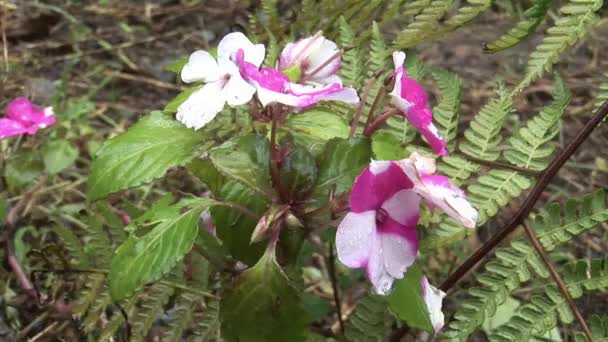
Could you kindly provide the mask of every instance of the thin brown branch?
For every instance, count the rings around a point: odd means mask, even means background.
[[[376,108],[380,102],[384,97],[385,93],[385,88],[383,84],[379,89],[370,108],[366,122],[364,132],[367,131],[367,130],[373,119]]]
[[[520,167],[507,163],[496,161],[489,161],[477,158],[462,153],[458,155],[461,156],[468,160],[475,162],[479,164],[493,168],[511,170],[515,171],[535,177],[539,177],[542,173],[541,171],[532,170],[527,168]]]
[[[341,334],[344,335],[345,329],[344,322],[342,316],[342,307],[338,289],[338,287],[335,266],[335,255],[333,251],[334,247],[333,243],[329,244],[328,268],[329,276],[331,281],[332,287],[333,296],[336,308],[336,313],[337,313],[340,330]]]
[[[359,105],[352,119],[350,133],[349,137],[354,137],[357,128],[359,123],[360,118],[368,96],[371,89],[377,80],[373,77],[367,84],[363,93],[361,97]]]
[[[478,250],[459,266],[457,270],[448,277],[441,286],[442,291],[447,291],[452,287],[480,261],[488,254],[526,219],[534,207],[544,190],[568,159],[589,136],[608,114],[608,101],[606,101],[594,114],[591,118],[578,133],[574,139],[558,154],[554,158],[547,168],[542,173],[538,181],[523,202],[516,214],[489,240],[481,246]]]
[[[400,111],[396,109],[391,109],[381,115],[368,125],[367,124],[363,134],[368,137],[369,137],[383,124],[391,117],[400,114]]]
[[[524,220],[523,224],[525,232],[532,244],[534,248],[541,257],[543,261],[564,297],[568,303],[575,316],[576,319],[581,326],[588,341],[593,342],[594,340],[590,330],[570,294],[563,280],[551,262],[549,258],[534,232],[528,224]]]

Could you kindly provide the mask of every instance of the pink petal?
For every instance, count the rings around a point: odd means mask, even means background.
[[[423,276],[421,280],[421,284],[424,301],[425,301],[430,319],[435,331],[436,332],[440,331],[444,325],[444,315],[442,311],[442,301],[446,294],[446,293],[432,286],[428,281],[427,277]]]
[[[294,43],[287,44],[281,54],[279,62],[279,69],[283,70],[296,65],[300,67],[302,76],[311,81],[325,84],[334,82],[323,82],[328,78],[334,76],[337,72],[340,66],[341,60],[339,56],[335,57],[338,52],[336,44],[320,35],[316,35],[298,41]]]
[[[402,225],[415,229],[419,216],[419,207],[420,197],[413,191],[409,189],[405,190],[400,190],[387,200],[381,206],[387,213],[391,219]]]
[[[371,251],[371,247],[369,243],[374,237],[376,229],[376,214],[374,210],[360,213],[348,213],[344,218],[338,227],[336,234],[336,246],[338,259],[345,265],[351,268],[360,268],[367,264]]]
[[[26,98],[22,97],[17,97],[8,104],[6,108],[6,116],[7,118],[19,121],[23,123],[30,123],[33,121],[32,118],[39,109],[34,106],[33,103]]]
[[[9,103],[6,109],[7,119],[15,121],[21,124],[25,129],[24,133],[32,135],[36,133],[39,128],[44,128],[53,125],[56,121],[51,106],[44,109],[37,108],[30,100],[23,97],[18,97]],[[5,133],[10,132],[8,131],[16,132],[14,123],[5,123],[5,127],[13,127],[11,128],[6,128]]]
[[[400,190],[413,188],[413,183],[396,163],[392,162],[385,162],[386,167],[377,173],[372,172],[375,162],[372,162],[372,166],[368,167],[356,178],[350,197],[351,212],[362,212],[370,210],[376,210],[380,208],[382,204]]]
[[[20,122],[15,120],[2,118],[0,121],[0,139],[8,137],[21,135],[26,134],[33,134],[37,131],[35,129],[33,132],[26,127]]]

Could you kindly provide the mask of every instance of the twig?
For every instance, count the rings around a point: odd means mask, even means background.
[[[489,253],[505,238],[522,223],[532,210],[544,190],[553,178],[569,158],[608,114],[608,101],[606,101],[594,114],[591,118],[578,133],[574,139],[557,155],[554,158],[548,167],[542,173],[537,183],[527,196],[517,212],[497,233],[464,262],[460,266],[457,270],[448,277],[441,286],[442,291],[446,291],[456,284],[460,278],[461,278]]]
[[[345,331],[343,318],[342,317],[342,310],[341,301],[339,295],[335,267],[335,263],[334,246],[333,242],[330,242],[329,247],[328,266],[328,270],[330,278],[332,284],[333,296],[336,308],[337,315],[341,333],[343,335]]]
[[[564,297],[568,303],[576,318],[576,319],[581,326],[588,341],[593,342],[594,340],[590,330],[581,314],[571,296],[563,280],[552,264],[550,260],[531,227],[524,221],[523,223],[524,229],[534,248],[541,257],[543,261]]]
[[[1,29],[2,37],[3,53],[5,68],[6,73],[8,73],[9,69],[8,58],[8,48],[6,34],[6,25],[8,8],[7,8],[3,10],[2,11],[2,18]]]
[[[169,83],[163,82],[152,78],[141,76],[120,72],[106,71],[105,74],[112,77],[143,83],[144,83],[160,88],[182,91],[188,89],[185,87],[176,85]]]
[[[352,119],[351,126],[350,134],[349,136],[350,138],[354,137],[363,109],[365,106],[366,100],[368,96],[371,89],[377,80],[376,78],[372,78],[367,84],[363,94],[362,95],[360,101],[360,103]]]
[[[501,162],[497,161],[489,161],[477,158],[467,155],[463,153],[458,154],[466,159],[477,163],[483,165],[493,168],[513,170],[521,173],[529,175],[533,177],[539,177],[543,172],[533,170],[526,168],[520,167],[506,163]]]
[[[363,134],[368,137],[370,137],[379,127],[381,125],[386,122],[389,118],[400,113],[400,111],[396,109],[392,109],[384,113],[372,122],[372,123],[368,125],[367,124]]]
[[[364,130],[364,133],[368,128],[371,123],[373,118],[374,118],[374,113],[378,104],[380,103],[380,100],[384,98],[385,92],[385,87],[386,86],[382,85],[376,94],[376,96],[373,101],[369,111]]]

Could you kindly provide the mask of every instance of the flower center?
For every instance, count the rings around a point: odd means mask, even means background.
[[[388,218],[388,214],[386,210],[382,208],[379,208],[376,212],[376,222],[380,224],[385,223]]]

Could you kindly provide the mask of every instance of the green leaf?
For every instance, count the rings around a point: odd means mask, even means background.
[[[398,138],[392,133],[386,130],[381,130],[372,135],[372,150],[376,159],[381,160],[397,160],[405,158],[410,154],[402,145]]]
[[[202,87],[200,85],[198,86],[194,86],[189,88],[185,90],[179,94],[173,99],[164,107],[163,112],[170,114],[176,113],[178,109],[178,108],[183,102],[187,100],[190,95],[195,91]]]
[[[88,182],[89,200],[98,200],[110,193],[141,185],[161,176],[171,167],[182,165],[190,161],[201,147],[204,142],[204,137],[201,133],[187,128],[172,118],[159,112],[152,112],[151,114],[143,118],[125,133],[110,140],[98,151],[97,157],[92,163],[90,176]]]
[[[8,161],[4,173],[9,191],[13,192],[18,189],[30,183],[43,172],[44,168],[43,162],[41,160],[39,155],[30,151],[21,151],[14,155]]]
[[[68,99],[65,106],[64,110],[57,113],[57,116],[60,122],[70,120],[77,119],[85,115],[90,114],[94,111],[95,105],[88,97],[84,96],[83,97],[72,99]]]
[[[225,177],[217,170],[213,164],[210,159],[194,159],[186,168],[194,175],[202,181],[214,195],[218,196],[223,186],[227,181],[226,177]]]
[[[209,152],[212,162],[219,171],[226,176],[242,183],[263,194],[271,194],[273,190],[270,183],[269,170],[269,142],[265,137],[252,134],[230,140],[221,145],[210,150]]]
[[[180,213],[182,207],[179,203],[170,207],[163,208],[162,215],[155,210],[160,208],[151,208],[156,212],[151,214],[154,219],[155,226],[143,236],[131,235],[116,251],[111,260],[109,277],[110,293],[114,300],[118,301],[128,297],[146,283],[157,280],[164,274],[170,271],[176,263],[182,259],[190,250],[197,235],[197,223],[200,213],[205,209],[214,204],[213,200],[202,198],[198,200],[198,206]]]
[[[187,56],[180,56],[173,62],[165,66],[164,65],[164,70],[178,74],[180,74],[182,69],[184,66],[188,61],[189,57]]]
[[[407,323],[408,326],[424,330],[432,333],[434,330],[422,292],[421,280],[423,275],[419,266],[415,264],[410,267],[403,278],[395,282],[393,292],[387,297],[387,301],[392,312],[400,319]]]
[[[222,299],[220,306],[220,314],[223,336],[229,341],[248,341],[252,342],[275,341],[305,341],[308,331],[309,316],[301,303],[300,292],[290,282],[279,266],[271,253],[266,253],[254,267],[244,272],[227,292]]]
[[[293,199],[302,199],[312,188],[315,184],[318,174],[318,169],[314,158],[304,147],[296,146],[294,150],[288,155],[282,163],[280,171],[281,186],[286,189],[288,198]]]
[[[250,244],[250,238],[259,218],[255,219],[244,215],[239,211],[229,207],[219,206],[211,208],[211,216],[218,236],[221,240],[223,244],[230,252],[233,257],[249,265],[255,264],[262,254],[264,249],[264,244],[258,243],[254,244]],[[235,203],[245,207],[259,215],[260,218],[268,207],[266,199],[252,189],[248,188],[244,185],[235,181],[229,181],[222,187],[220,199]]]
[[[340,194],[350,189],[356,177],[366,166],[370,161],[372,154],[370,141],[364,138],[348,139],[341,139],[337,138],[329,141],[326,146],[319,164],[319,176],[317,182],[317,191],[327,191],[331,185],[336,185],[336,195]]]
[[[56,174],[73,165],[78,155],[78,150],[70,144],[70,142],[66,140],[55,140],[47,143],[44,147],[42,152],[43,156],[43,159],[46,171],[51,174]]]
[[[293,136],[298,144],[306,146],[311,150],[318,146],[322,146],[327,141],[333,138],[347,138],[350,130],[348,123],[340,116],[336,113],[326,108],[315,108],[298,114],[291,114],[288,118],[285,127]]]
[[[345,331],[345,335],[348,341],[367,342],[376,342],[383,341],[387,332],[387,303],[384,297],[369,293],[359,300],[353,314],[346,325]]]
[[[5,193],[1,193],[0,196],[0,225],[4,223],[5,221],[8,210],[8,202]]]

